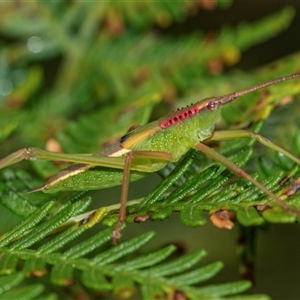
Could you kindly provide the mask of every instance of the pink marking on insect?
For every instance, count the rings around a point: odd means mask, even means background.
[[[199,113],[199,111],[206,109],[211,110],[213,110],[217,108],[221,103],[217,102],[219,101],[215,101],[203,102],[201,100],[201,103],[197,103],[181,109],[167,116],[167,118],[163,118],[159,124],[160,128],[165,129],[173,125],[193,116]]]
[[[198,109],[197,105],[192,105],[185,108],[179,110],[175,112],[168,116],[168,119],[164,118],[160,124],[159,123],[160,128],[164,129],[170,126],[180,122],[187,118],[188,118],[195,115],[199,112],[199,107]]]

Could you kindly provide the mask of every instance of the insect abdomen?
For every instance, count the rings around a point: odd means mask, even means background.
[[[60,191],[69,191],[90,190],[94,190],[116,186],[121,185],[123,178],[123,172],[117,169],[101,167],[94,167],[87,170],[80,172],[74,173],[70,173],[67,180],[60,180],[59,177],[60,172],[52,177],[50,177],[46,183],[40,188],[35,190],[41,190],[46,193],[54,193]],[[142,178],[146,176],[147,173],[132,171],[130,175],[130,181],[135,181]]]

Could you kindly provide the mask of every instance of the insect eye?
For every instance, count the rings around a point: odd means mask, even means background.
[[[217,105],[218,104],[214,101],[211,101],[206,105],[207,109],[212,110],[216,109]]]

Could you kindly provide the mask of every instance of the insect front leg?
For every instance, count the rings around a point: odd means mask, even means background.
[[[293,155],[289,152],[281,147],[275,144],[271,141],[265,137],[257,133],[251,131],[245,130],[229,130],[225,131],[216,131],[212,133],[212,136],[206,141],[219,141],[230,140],[236,138],[247,138],[254,139],[265,146],[275,151],[277,151],[283,154],[299,165],[300,165],[300,159]]]
[[[222,164],[238,176],[244,178],[250,182],[259,189],[276,201],[280,207],[281,206],[286,212],[293,214],[291,215],[300,216],[300,212],[292,210],[289,206],[276,195],[273,193],[263,185],[257,181],[250,175],[237,165],[231,161],[221,154],[217,152],[212,148],[211,148],[204,144],[201,143],[197,145],[196,144],[195,148],[214,160]]]

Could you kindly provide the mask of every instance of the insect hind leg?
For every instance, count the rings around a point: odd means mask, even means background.
[[[36,148],[33,148],[29,147],[27,148],[23,148],[16,151],[11,154],[0,160],[0,169],[4,168],[8,166],[19,162],[23,160],[29,160],[31,161],[36,160],[38,159],[37,154],[37,152],[41,151],[43,151]]]

